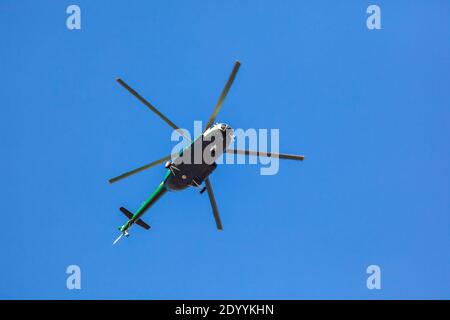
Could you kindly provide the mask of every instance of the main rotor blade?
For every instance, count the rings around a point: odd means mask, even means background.
[[[205,130],[209,128],[214,122],[219,112],[226,97],[231,86],[232,85],[240,66],[240,62],[236,61],[233,68],[231,73],[225,85],[212,113],[205,127]]]
[[[129,171],[111,179],[109,181],[111,184],[123,179],[140,172],[144,170],[148,169],[154,166],[162,163],[171,159],[171,155],[165,157],[145,165],[133,170]]]
[[[283,154],[262,152],[246,150],[232,149],[228,149],[227,148],[226,153],[246,155],[260,156],[267,157],[273,157],[283,159],[296,160],[300,160],[300,161],[304,160],[305,157],[303,155],[299,155]]]
[[[216,224],[218,230],[223,230],[223,229],[217,206],[217,205],[213,192],[211,184],[209,178],[204,179],[205,183],[210,201],[212,206],[214,216]]]
[[[132,88],[119,77],[118,76],[115,80],[133,95],[146,106],[152,111],[156,114],[164,121],[175,130],[181,134],[183,136],[190,142],[190,138],[176,125],[169,119],[158,110],[151,104]]]

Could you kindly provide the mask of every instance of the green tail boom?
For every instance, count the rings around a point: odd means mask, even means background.
[[[167,192],[167,188],[165,187],[164,182],[162,182],[151,195],[146,200],[139,208],[134,215],[130,211],[123,207],[120,208],[120,210],[129,220],[122,226],[117,229],[124,234],[128,236],[128,229],[135,223],[143,228],[147,230],[151,227],[140,218],[153,204]]]

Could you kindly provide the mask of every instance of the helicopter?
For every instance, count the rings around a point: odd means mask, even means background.
[[[281,159],[298,160],[303,161],[305,156],[288,154],[263,152],[250,150],[231,149],[227,148],[234,139],[233,130],[228,124],[214,122],[233,83],[241,65],[239,61],[235,61],[232,71],[205,126],[202,134],[193,141],[176,125],[124,81],[120,77],[116,78],[117,82],[189,142],[188,146],[177,153],[171,154],[133,170],[124,173],[109,180],[111,184],[148,169],[163,163],[167,170],[163,180],[153,192],[142,204],[134,214],[122,206],[118,209],[129,219],[126,223],[119,227],[120,235],[112,244],[116,244],[123,236],[128,237],[130,228],[135,224],[147,230],[151,227],[141,219],[144,213],[168,191],[179,191],[190,187],[201,188],[201,194],[207,191],[216,225],[218,230],[223,230],[223,227],[209,176],[213,173],[217,166],[216,160],[225,153],[240,155],[266,157],[275,157]]]

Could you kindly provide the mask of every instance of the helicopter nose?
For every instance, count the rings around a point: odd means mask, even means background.
[[[222,123],[221,126],[221,130],[224,131],[224,132],[228,130],[232,130],[231,126],[230,126],[226,124]]]
[[[223,133],[224,133],[226,137],[225,139],[226,139],[228,143],[227,144],[233,140],[234,140],[234,131],[230,126],[226,124],[222,124],[221,129]]]

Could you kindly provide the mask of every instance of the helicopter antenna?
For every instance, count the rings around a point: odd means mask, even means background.
[[[117,239],[116,237],[116,239],[113,243],[114,246],[120,239],[121,239],[124,234],[122,232]]]

